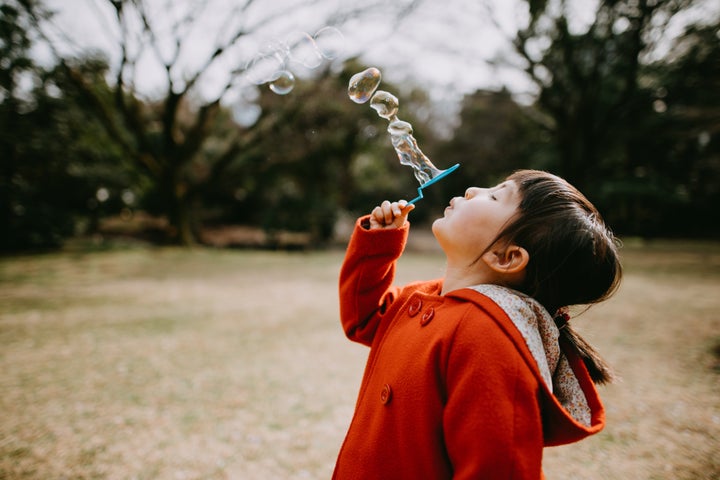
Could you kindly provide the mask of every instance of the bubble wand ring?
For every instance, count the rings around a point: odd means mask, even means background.
[[[451,173],[458,168],[459,168],[460,164],[456,164],[449,168],[444,170],[439,174],[427,182],[421,185],[417,188],[418,196],[407,203],[412,204],[424,198],[423,189],[435,183]]]

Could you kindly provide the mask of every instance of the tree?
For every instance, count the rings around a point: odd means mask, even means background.
[[[460,114],[460,123],[453,136],[441,149],[440,156],[449,164],[460,163],[462,167],[462,179],[450,178],[445,183],[456,183],[458,189],[464,189],[471,185],[488,185],[496,183],[515,169],[533,166],[537,168],[547,168],[547,155],[543,140],[543,133],[532,119],[532,108],[519,105],[514,101],[510,92],[504,89],[499,91],[478,91],[464,97]]]
[[[599,0],[594,18],[585,29],[578,28],[569,10],[570,1],[528,1],[529,21],[518,33],[514,43],[516,53],[522,58],[526,75],[536,86],[538,93],[536,105],[556,151],[554,170],[582,189],[606,212],[611,221],[627,233],[659,233],[663,213],[682,204],[681,184],[676,176],[678,155],[668,156],[667,152],[679,147],[658,135],[658,129],[671,127],[658,117],[662,99],[658,99],[657,71],[651,75],[653,59],[663,55],[661,46],[670,40],[665,32],[669,25],[679,22],[695,8],[700,8],[703,2],[690,0]],[[709,17],[701,20],[717,27],[719,19]],[[694,106],[711,114],[713,110],[694,102]],[[672,129],[686,129],[675,121]],[[655,66],[668,67],[664,59]]]
[[[662,193],[647,206],[655,215],[648,215],[653,221],[653,234],[662,231],[666,234],[672,226],[677,231],[695,235],[716,235],[720,233],[720,213],[716,207],[720,202],[720,60],[720,45],[717,26],[691,26],[673,42],[669,55],[648,65],[644,70],[643,82],[651,93],[653,109],[641,129],[647,142],[638,137],[630,146],[630,155],[645,160],[636,167],[641,169],[642,178],[663,184]]]
[[[97,6],[112,14],[112,26],[118,37],[114,52],[118,59],[111,70],[114,80],[111,97],[99,95],[90,79],[77,70],[70,55],[64,52],[53,35],[52,18],[33,3],[24,3],[28,13],[34,20],[33,27],[45,41],[78,90],[84,92],[98,120],[125,155],[152,181],[155,188],[154,203],[158,210],[168,215],[177,242],[192,244],[198,239],[198,206],[202,204],[202,192],[211,189],[238,155],[253,148],[261,137],[253,131],[258,127],[251,125],[225,132],[225,138],[213,140],[214,148],[206,148],[216,122],[222,115],[223,102],[237,94],[254,52],[248,53],[249,41],[255,36],[281,25],[300,11],[319,2],[299,2],[290,7],[261,10],[252,0],[214,8],[211,2],[204,2],[198,11],[196,2],[172,3],[173,12],[162,11],[167,4],[148,0],[106,0]],[[385,1],[351,6],[319,20],[328,25],[339,25],[365,12],[371,12],[381,3],[385,15],[399,15],[417,2],[409,1],[388,6]],[[188,54],[198,41],[198,31],[203,27],[198,19],[208,12],[217,21],[211,28],[216,43],[193,62],[188,62]],[[144,98],[138,84],[150,60],[161,78],[162,94]],[[205,175],[197,176],[193,168],[204,155]],[[206,88],[209,80],[215,80],[215,88]]]
[[[30,55],[33,40],[28,33],[28,18],[16,2],[11,2],[0,7],[0,55],[3,60],[0,64],[0,155],[2,159],[0,177],[0,221],[3,226],[3,235],[0,239],[0,249],[13,251],[59,246],[66,237],[75,234],[78,223],[91,224],[103,208],[121,209],[121,191],[131,183],[117,150],[109,147],[107,137],[88,114],[84,105],[71,95],[62,72],[37,65]],[[102,72],[103,66],[90,57],[76,64],[78,70],[89,72]],[[96,88],[102,89],[103,82],[96,82]]]

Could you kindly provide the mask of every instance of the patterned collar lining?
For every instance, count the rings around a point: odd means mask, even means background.
[[[523,337],[528,348],[536,362],[546,386],[575,420],[587,427],[591,422],[591,412],[586,398],[566,357],[559,348],[559,331],[548,311],[535,300],[519,292],[497,285],[482,284],[469,287],[489,298],[504,310]]]

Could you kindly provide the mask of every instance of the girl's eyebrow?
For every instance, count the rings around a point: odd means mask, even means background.
[[[515,193],[515,190],[511,184],[512,183],[507,181],[502,183],[490,189],[494,194],[501,194],[501,199],[508,199],[512,198]]]

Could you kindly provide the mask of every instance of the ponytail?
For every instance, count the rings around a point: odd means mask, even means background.
[[[591,345],[570,326],[567,310],[566,308],[558,310],[554,318],[560,332],[560,338],[566,341],[579,355],[583,361],[594,383],[599,384],[608,384],[618,380],[612,368]]]

